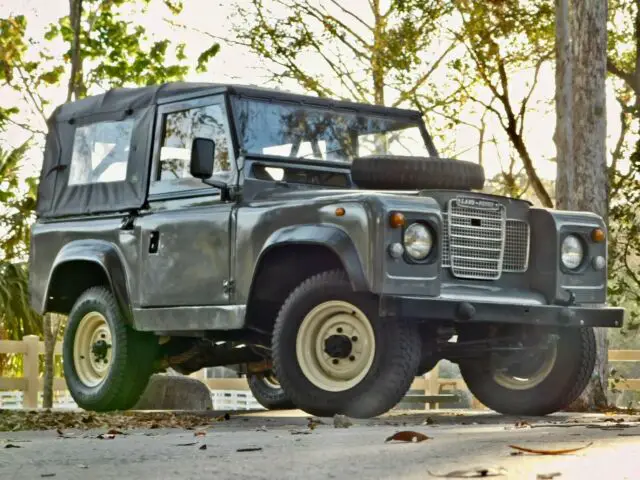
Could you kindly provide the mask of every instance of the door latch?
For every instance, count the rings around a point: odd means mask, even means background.
[[[152,231],[150,234],[149,249],[149,253],[155,254],[158,250],[159,244],[159,232],[157,231]]]

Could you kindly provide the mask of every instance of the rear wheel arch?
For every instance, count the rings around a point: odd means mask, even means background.
[[[125,268],[116,247],[108,242],[83,242],[79,245],[71,243],[61,250],[52,268],[47,285],[43,311],[68,314],[71,310],[75,302],[83,292],[92,287],[102,286],[107,288],[113,293],[124,316],[130,323],[132,316],[129,293]]]

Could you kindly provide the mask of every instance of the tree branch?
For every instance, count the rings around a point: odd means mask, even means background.
[[[331,0],[329,1],[335,5],[346,14],[350,16],[367,28],[368,30],[373,31],[372,27],[369,25],[357,15],[340,4],[337,0]]]
[[[429,78],[438,67],[447,55],[454,49],[458,42],[452,42],[449,46],[431,66],[428,71],[423,74],[414,84],[409,90],[401,93],[398,99],[394,102],[392,106],[396,107],[413,96],[416,92]]]
[[[617,77],[625,82],[636,94],[636,95],[640,94],[634,87],[634,78],[632,74],[626,72],[617,66],[612,58],[608,56],[607,61],[607,71],[611,74]]]

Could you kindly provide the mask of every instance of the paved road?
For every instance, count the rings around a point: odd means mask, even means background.
[[[326,419],[312,431],[308,431],[306,414],[295,412],[235,414],[228,421],[211,423],[204,436],[195,436],[196,431],[179,428],[132,429],[110,440],[95,438],[109,429],[64,431],[65,439],[54,430],[38,432],[30,431],[0,433],[0,480],[49,478],[62,479],[279,479],[431,479],[429,472],[442,475],[455,470],[466,470],[477,467],[504,472],[499,478],[536,479],[537,474],[561,473],[555,479],[640,479],[640,417],[557,414],[546,418],[520,419],[485,413],[438,411],[391,415],[370,421],[355,421],[350,428],[334,428],[333,419]],[[546,456],[530,454],[511,455],[510,443],[531,448],[557,449],[578,447],[594,442],[591,446],[572,455]],[[428,435],[431,439],[418,443],[385,443],[386,438],[401,430],[412,430]],[[515,423],[524,420],[528,423],[524,428],[516,428]],[[623,424],[611,421],[623,417]],[[21,448],[5,448],[9,443]]]

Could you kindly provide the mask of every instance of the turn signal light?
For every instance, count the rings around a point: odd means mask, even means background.
[[[599,243],[604,242],[606,237],[605,233],[602,229],[598,228],[594,228],[591,233],[591,237],[594,242]]]
[[[345,209],[342,207],[338,207],[335,212],[336,216],[338,216],[340,217],[345,215]]]
[[[402,213],[398,212],[394,212],[390,214],[389,221],[391,227],[394,228],[399,228],[405,225],[406,220],[405,217]]]

